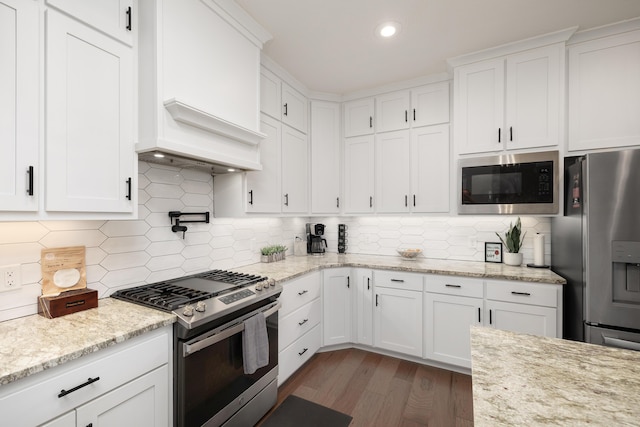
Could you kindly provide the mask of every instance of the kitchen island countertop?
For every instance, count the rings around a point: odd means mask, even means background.
[[[565,340],[520,334],[483,327],[471,327],[474,427],[527,426],[637,426],[640,422],[640,352]]]

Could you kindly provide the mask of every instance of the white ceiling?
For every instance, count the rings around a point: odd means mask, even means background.
[[[447,58],[575,26],[582,30],[640,16],[640,0],[236,0],[239,5],[272,34],[273,39],[266,44],[263,51],[311,91],[338,94],[345,94],[396,82],[445,72]],[[401,22],[402,31],[394,39],[382,40],[374,35],[375,26],[389,20]]]

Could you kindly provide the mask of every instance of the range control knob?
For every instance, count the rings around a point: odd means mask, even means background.
[[[262,291],[263,287],[262,283],[258,283],[257,285],[256,283],[255,290],[258,291]]]
[[[205,312],[206,308],[206,303],[203,301],[198,301],[196,305],[195,310],[198,312]]]
[[[183,309],[183,315],[187,317],[192,317],[194,314],[194,307],[191,305],[185,305]]]

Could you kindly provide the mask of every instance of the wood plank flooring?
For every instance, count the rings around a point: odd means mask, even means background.
[[[350,427],[366,426],[395,427],[469,427],[473,426],[472,390],[470,376],[356,349],[349,349],[316,354],[297,372],[279,388],[277,408],[288,395],[292,394],[344,413],[353,417]]]

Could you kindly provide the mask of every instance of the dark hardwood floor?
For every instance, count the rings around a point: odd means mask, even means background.
[[[316,354],[297,372],[279,388],[277,407],[288,396],[292,394],[344,413],[353,417],[350,427],[362,426],[407,427],[427,426],[432,427],[473,427],[472,393],[470,376],[356,349],[348,349]]]

